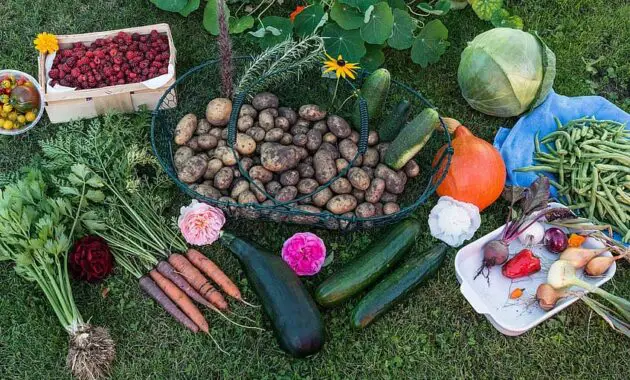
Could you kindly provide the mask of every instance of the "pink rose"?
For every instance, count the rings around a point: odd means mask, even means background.
[[[178,219],[178,225],[186,241],[190,244],[199,246],[211,244],[220,238],[220,233],[222,228],[225,223],[225,217],[221,209],[193,200],[189,206],[180,208],[180,215]]]
[[[313,275],[319,272],[325,260],[326,254],[326,248],[322,239],[312,233],[307,232],[305,233],[297,233],[285,241],[282,248],[282,258],[293,270],[298,276],[308,276]]]

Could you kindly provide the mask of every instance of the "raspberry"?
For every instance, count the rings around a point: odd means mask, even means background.
[[[147,68],[143,68],[141,72],[142,75],[146,77],[146,75],[147,77],[149,73],[149,69]],[[147,80],[145,79],[144,79],[142,80]]]
[[[135,52],[133,51],[127,51],[125,57],[126,55],[127,60],[132,60],[135,56]]]
[[[96,58],[102,59],[106,56],[104,51],[100,50],[95,51],[95,54]]]
[[[153,74],[158,72],[159,69],[157,67],[153,66],[149,68],[149,72]]]
[[[59,82],[60,85],[63,86],[70,86],[70,85],[69,81],[65,79],[61,79]]]
[[[159,67],[158,73],[161,75],[167,74],[168,72],[168,68],[166,67],[161,67],[160,69]]]
[[[74,43],[73,44],[73,48],[78,49],[83,48],[84,45],[80,42],[76,42]]]
[[[120,79],[124,78],[124,72],[120,71],[119,71],[117,75],[115,76]]]
[[[130,78],[132,78],[132,79],[137,77],[137,74],[133,72],[130,72],[126,75]]]
[[[80,70],[76,68],[73,68],[71,71],[71,76],[77,78],[75,77],[79,77],[81,74]]]
[[[138,41],[140,37],[141,36],[137,33],[133,33],[131,36],[132,40],[134,41]]]
[[[51,79],[55,79],[59,78],[59,70],[54,68],[49,71],[49,76]]]
[[[120,84],[125,84],[125,80],[121,78],[122,79],[119,79],[117,83]]]
[[[66,72],[64,70],[60,69],[57,70],[59,70],[58,73],[59,71],[58,77],[59,79],[63,79],[66,75]]]
[[[120,56],[117,56],[113,57],[113,62],[118,65],[122,64],[123,60],[124,59]]]
[[[96,62],[93,61],[89,63],[90,68],[95,69],[97,66]]]
[[[113,70],[116,72],[119,72],[121,69],[119,65],[118,64],[114,64],[113,66]]]
[[[109,55],[112,57],[116,56],[118,52],[118,50],[114,48],[112,48],[111,50],[110,48]]]
[[[151,65],[153,67],[161,68],[163,66],[161,62],[157,61],[153,61]]]
[[[144,60],[140,62],[139,65],[140,68],[144,69],[148,67],[149,67],[150,63],[148,60]]]
[[[147,36],[143,36],[145,35],[141,36],[140,35],[139,41],[142,42],[147,42],[148,39]]]
[[[89,65],[83,65],[79,67],[81,68],[80,69],[81,73],[87,73],[91,71],[91,69]]]
[[[85,57],[92,58],[94,56],[94,52],[90,50],[88,51],[87,51],[85,55],[87,56]]]

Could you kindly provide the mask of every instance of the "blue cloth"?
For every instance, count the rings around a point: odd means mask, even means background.
[[[559,95],[552,91],[541,105],[519,119],[513,128],[500,128],[495,137],[494,145],[500,152],[505,162],[507,171],[507,184],[522,186],[529,186],[537,177],[536,172],[513,172],[519,168],[533,165],[534,137],[538,131],[540,139],[557,129],[554,117],[557,117],[563,125],[572,120],[585,117],[594,117],[601,120],[611,120],[626,124],[626,129],[630,128],[630,115],[602,97],[594,96],[570,97]],[[556,190],[552,188],[552,195],[556,194]]]

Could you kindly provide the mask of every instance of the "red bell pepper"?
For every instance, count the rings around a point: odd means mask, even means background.
[[[541,263],[539,258],[535,256],[531,250],[527,249],[523,249],[516,255],[507,261],[502,268],[502,274],[506,277],[512,279],[524,277],[539,271],[541,268]]]

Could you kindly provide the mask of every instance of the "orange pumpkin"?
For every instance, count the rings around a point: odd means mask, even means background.
[[[473,204],[482,211],[497,200],[500,196],[505,185],[506,177],[506,169],[505,164],[498,150],[490,143],[473,135],[465,126],[461,125],[455,130],[452,144],[454,153],[446,176],[437,189],[437,194],[441,196],[449,196],[457,200]],[[433,166],[437,166],[440,156],[448,146],[446,145],[439,150],[434,159]],[[444,160],[435,178],[440,177],[446,164],[446,160]]]

